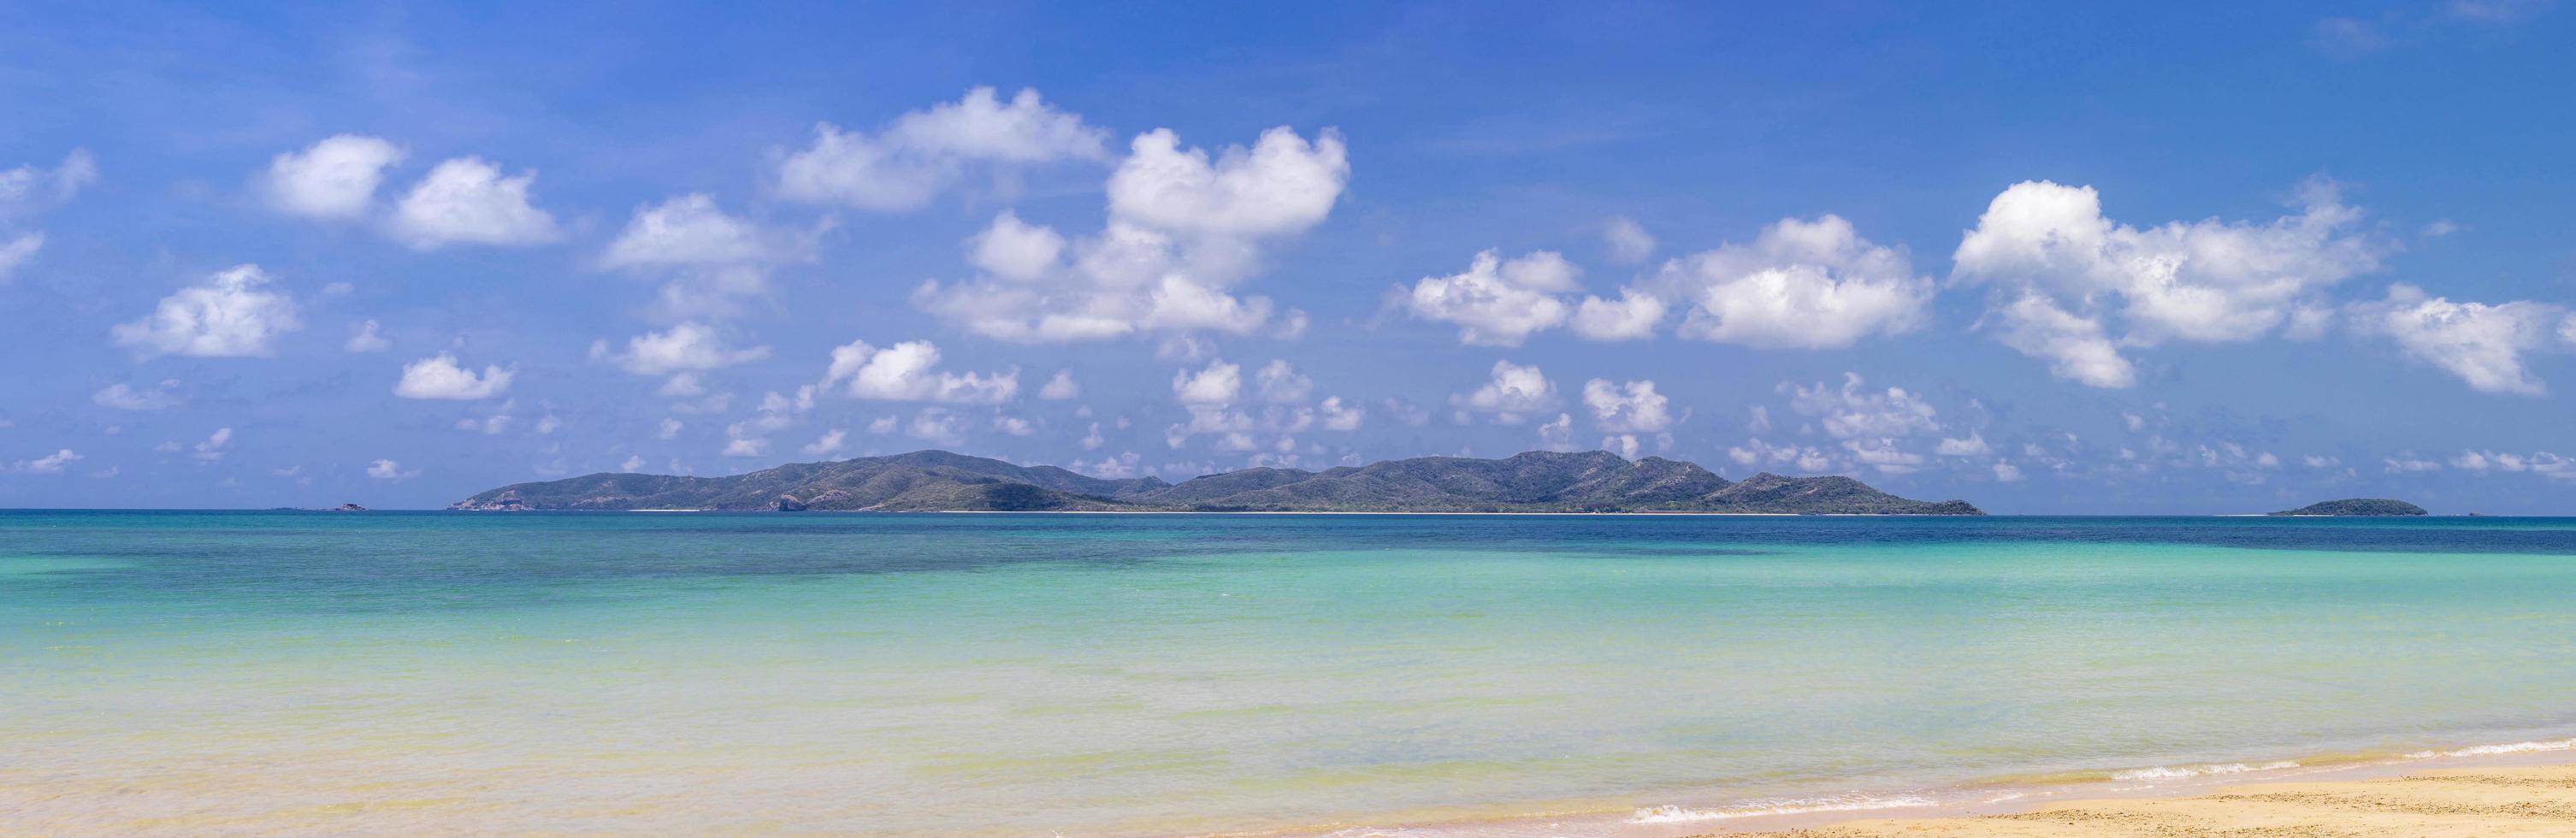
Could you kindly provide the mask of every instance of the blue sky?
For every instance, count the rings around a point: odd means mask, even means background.
[[[1808,9],[1659,5],[757,7],[538,4],[194,9],[24,4],[0,10],[0,393],[0,506],[436,506],[500,483],[618,470],[721,475],[792,462],[939,447],[1108,475],[1187,476],[1253,465],[1325,466],[1415,455],[1597,448],[1694,460],[1728,475],[1848,473],[1910,497],[1965,497],[2000,512],[2232,512],[2345,496],[2402,496],[2443,512],[2576,512],[2576,236],[2576,102],[2564,94],[2576,13],[2542,2],[2436,1],[2326,7],[1827,4]]]

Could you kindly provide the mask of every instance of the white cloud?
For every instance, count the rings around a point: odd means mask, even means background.
[[[1177,372],[1172,382],[1172,388],[1176,401],[1186,404],[1221,405],[1233,403],[1238,399],[1241,388],[1241,366],[1214,359],[1206,368],[1194,373],[1185,369]]]
[[[1634,434],[1618,434],[1605,437],[1602,441],[1602,448],[1618,454],[1625,459],[1634,460],[1641,450],[1641,443]]]
[[[1560,452],[1572,451],[1575,447],[1572,441],[1572,417],[1568,414],[1560,413],[1555,420],[1538,425],[1536,431],[1541,449]]]
[[[350,336],[343,344],[344,351],[352,353],[366,353],[386,351],[391,348],[391,342],[382,336],[380,324],[375,320],[369,319],[353,325]]]
[[[195,445],[192,456],[197,459],[210,462],[222,459],[234,431],[229,427],[222,427],[211,433],[206,440]]]
[[[1451,276],[1421,278],[1413,287],[1407,301],[1408,309],[1416,318],[1459,325],[1462,344],[1517,347],[1532,333],[1560,325],[1574,312],[1571,306],[1553,295],[1580,290],[1575,280],[1580,271],[1554,251],[1537,251],[1505,262],[1492,249],[1477,253],[1466,271]]]
[[[1323,399],[1317,406],[1323,428],[1335,431],[1355,431],[1363,424],[1366,413],[1365,408],[1354,404],[1346,404],[1342,398],[1335,396]]]
[[[397,461],[389,459],[375,459],[365,470],[366,475],[372,479],[392,481],[398,481],[417,476],[421,472],[416,469],[404,470]]]
[[[2545,451],[2525,454],[2472,450],[2468,450],[2450,460],[2452,467],[2475,472],[2532,473],[2556,480],[2576,480],[2576,459]]]
[[[825,433],[812,443],[803,446],[802,451],[809,455],[831,455],[840,453],[846,449],[847,431],[842,429],[832,429]]]
[[[1651,337],[1667,311],[1667,303],[1652,294],[1623,287],[1620,299],[1614,301],[1598,297],[1585,297],[1569,323],[1576,334],[1586,339],[1602,341],[1641,339]]]
[[[1871,467],[1883,474],[1902,474],[1914,472],[1926,460],[1922,455],[1903,451],[1894,438],[1881,437],[1862,439],[1845,439],[1842,444],[1857,464]]]
[[[1871,389],[1864,386],[1864,379],[1856,373],[1846,373],[1845,381],[1838,390],[1819,383],[1813,387],[1793,386],[1791,407],[1802,414],[1817,417],[1827,433],[1838,439],[1871,438],[1900,438],[1939,430],[1935,408],[1902,388]]]
[[[272,160],[263,180],[263,191],[271,207],[285,213],[318,218],[352,218],[365,214],[372,204],[375,192],[383,181],[385,169],[403,159],[404,152],[394,144],[378,137],[343,134],[326,138],[301,151],[281,153]]]
[[[1556,407],[1558,400],[1556,388],[1536,365],[1524,366],[1498,360],[1492,368],[1490,380],[1474,392],[1453,395],[1450,404],[1463,410],[1493,415],[1494,421],[1504,424],[1520,424],[1530,415]]]
[[[769,444],[767,439],[734,437],[729,439],[726,446],[720,452],[721,456],[733,458],[757,458],[765,455]]]
[[[396,206],[390,224],[391,234],[418,250],[432,250],[452,244],[525,245],[554,241],[560,234],[552,216],[530,204],[530,189],[536,174],[532,170],[513,177],[503,177],[498,167],[477,157],[449,159],[435,166]]]
[[[957,445],[964,441],[967,424],[966,418],[944,409],[933,407],[920,410],[905,427],[905,433],[914,438],[944,445]]]
[[[2493,305],[2428,296],[2416,286],[2394,284],[2383,301],[2352,305],[2356,331],[2391,338],[2407,355],[2450,372],[2480,392],[2539,395],[2545,392],[2544,384],[2524,367],[2524,354],[2550,348],[2552,324],[2570,315],[2562,307],[2523,300]]]
[[[1605,379],[1591,379],[1583,386],[1582,401],[1592,412],[1598,429],[1615,434],[1656,433],[1668,430],[1672,424],[1667,398],[1657,392],[1653,380],[1638,380],[1617,384]]]
[[[1059,401],[1078,397],[1082,389],[1069,370],[1060,370],[1041,387],[1039,393],[1040,399]]]
[[[2023,479],[2023,474],[2018,467],[2008,462],[1997,461],[1992,467],[1992,471],[1996,479],[2001,482],[2017,482]]]
[[[272,279],[255,265],[245,264],[210,275],[204,283],[184,288],[160,300],[152,315],[111,328],[113,341],[145,357],[172,354],[200,357],[273,356],[276,337],[301,327],[295,303],[287,295],[262,289]]]
[[[637,473],[644,467],[645,459],[639,455],[631,455],[619,465],[619,473]]]
[[[1006,209],[999,213],[986,230],[969,240],[969,264],[1000,278],[1017,281],[1038,280],[1058,264],[1067,246],[1065,238],[1050,227],[1023,223],[1014,212]]]
[[[628,372],[647,376],[713,370],[761,359],[769,355],[769,347],[759,346],[742,349],[729,348],[713,327],[699,323],[681,323],[661,332],[651,332],[629,338],[625,353],[611,355],[604,342],[594,345],[592,353],[595,358],[611,359]]]
[[[1657,245],[1655,238],[1634,221],[1625,217],[1613,217],[1604,223],[1602,232],[1612,263],[1630,265],[1641,263],[1652,256]]]
[[[1932,292],[1931,280],[1914,275],[1905,252],[1861,239],[1847,220],[1826,214],[1813,221],[1787,218],[1765,228],[1750,245],[1732,244],[1666,262],[1654,281],[1661,294],[1692,304],[1677,332],[1687,338],[1765,348],[1825,349],[1846,347],[1874,334],[1896,334],[1916,328]]]
[[[1249,335],[1270,322],[1274,304],[1264,296],[1237,297],[1230,289],[1260,270],[1263,244],[1303,232],[1321,222],[1340,195],[1350,172],[1340,136],[1328,129],[1311,143],[1284,126],[1265,132],[1251,149],[1231,146],[1215,157],[1201,149],[1182,149],[1169,129],[1140,134],[1108,183],[1109,221],[1100,235],[1071,242],[1063,259],[1042,259],[1056,232],[1003,217],[971,246],[972,259],[991,275],[952,283],[926,282],[913,293],[915,306],[979,335],[1018,342],[1048,343],[1111,339],[1143,333],[1183,336],[1204,331]],[[1304,315],[1291,311],[1283,332],[1296,331]]]
[[[84,458],[69,448],[65,448],[46,456],[19,462],[17,466],[18,470],[36,473],[59,473],[70,463]]]
[[[1031,165],[1066,160],[1106,160],[1104,131],[1083,124],[1079,115],[1061,111],[1045,103],[1034,89],[1022,89],[1006,104],[991,87],[975,87],[959,101],[905,114],[877,135],[844,130],[830,123],[817,124],[814,144],[781,159],[776,177],[780,195],[798,201],[839,204],[870,211],[889,212],[921,208],[974,167]]]
[[[2026,354],[2051,360],[2054,374],[2101,388],[2133,385],[2134,371],[2116,347],[2152,347],[2167,341],[2228,342],[2254,340],[2273,332],[2304,308],[2316,308],[2319,291],[2352,276],[2377,270],[2390,246],[2359,228],[2363,213],[2343,204],[2333,183],[2314,179],[2300,189],[2301,211],[2264,224],[2207,220],[2139,229],[2104,218],[2096,191],[2037,180],[2012,185],[1997,196],[1954,252],[1954,280],[1997,285],[2003,342]],[[2123,328],[2115,344],[2110,337],[2114,320]]]
[[[1991,449],[1979,433],[1973,431],[1967,438],[1942,438],[1937,445],[1934,453],[1943,456],[1980,456],[1990,453]]]
[[[1746,445],[1730,447],[1727,452],[1729,459],[1742,467],[1786,467],[1801,473],[1821,473],[1835,470],[1835,463],[1829,454],[1815,447],[1790,444],[1772,446],[1758,438],[1748,439]]]
[[[657,205],[639,206],[619,236],[601,253],[600,264],[609,268],[678,265],[713,265],[768,262],[805,258],[805,241],[762,229],[751,222],[724,213],[707,194],[695,193],[670,198]]]
[[[128,411],[150,411],[163,409],[180,404],[180,399],[167,391],[180,383],[174,379],[167,379],[148,390],[138,390],[124,383],[115,384],[94,393],[91,401],[101,406]]]
[[[1260,400],[1275,403],[1302,403],[1313,390],[1313,382],[1311,378],[1295,371],[1285,359],[1275,359],[1256,372],[1255,379]]]
[[[86,186],[96,181],[98,174],[94,156],[85,149],[75,149],[67,154],[61,163],[50,170],[38,168],[31,164],[0,171],[0,222],[28,217],[70,201]]]
[[[2383,458],[2387,471],[2394,473],[2405,473],[2435,471],[2442,468],[2441,463],[2416,457],[2412,452],[2401,452],[2395,456]]]
[[[684,427],[684,423],[675,418],[665,417],[658,426],[657,435],[660,439],[667,440],[674,439]]]
[[[738,300],[768,293],[768,269],[777,265],[812,260],[816,234],[772,229],[723,212],[708,194],[689,194],[670,198],[657,205],[640,206],[618,237],[602,253],[598,262],[603,268],[672,273],[672,280],[663,287],[659,308],[663,315],[674,318],[730,313],[739,308]]]
[[[991,423],[994,430],[1014,436],[1031,436],[1035,430],[1034,424],[1025,418],[1000,415],[996,415]]]
[[[1018,369],[982,374],[958,374],[935,370],[941,354],[930,341],[906,341],[880,349],[860,340],[835,348],[822,386],[828,389],[846,382],[845,393],[854,398],[891,401],[928,401],[958,403],[993,404],[1011,400],[1018,392]]]
[[[29,232],[7,239],[5,243],[0,243],[0,279],[5,279],[19,266],[31,260],[42,247],[45,237],[41,232]]]
[[[515,373],[496,365],[489,365],[479,374],[461,366],[451,353],[442,353],[407,364],[392,392],[399,397],[413,399],[476,400],[493,397],[507,390]]]

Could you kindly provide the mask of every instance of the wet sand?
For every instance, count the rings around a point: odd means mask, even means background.
[[[2055,803],[2020,813],[1982,816],[1849,821],[1771,834],[1801,838],[1948,838],[1955,835],[2006,838],[2092,838],[2096,836],[2228,836],[2232,838],[2446,838],[2450,836],[2576,836],[2576,765],[2436,769],[2408,772],[2401,776],[2324,782],[2276,782],[2235,785],[2188,797],[2119,799]]]

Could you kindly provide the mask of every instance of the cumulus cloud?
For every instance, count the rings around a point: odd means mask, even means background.
[[[276,337],[301,327],[295,303],[285,294],[264,289],[273,280],[255,265],[245,264],[210,275],[204,282],[180,290],[160,300],[154,312],[141,319],[111,327],[112,340],[143,357],[174,354],[197,357],[273,356]]]
[[[2449,372],[2480,392],[2541,395],[2545,385],[2525,367],[2524,355],[2552,347],[2552,328],[2557,326],[2557,344],[2568,344],[2572,328],[2564,307],[2522,300],[2494,305],[2429,296],[2415,286],[2394,284],[2383,301],[2356,304],[2351,308],[2357,331],[2388,338],[2409,356]]]
[[[831,429],[814,441],[804,446],[801,450],[807,455],[825,456],[838,454],[846,450],[847,431],[843,429]]]
[[[1455,275],[1422,278],[1412,287],[1406,306],[1416,318],[1459,325],[1462,344],[1517,347],[1532,333],[1562,324],[1574,310],[1555,294],[1580,290],[1575,281],[1580,271],[1554,251],[1538,251],[1505,261],[1493,249],[1477,253],[1467,270]]]
[[[683,375],[723,368],[766,358],[770,348],[762,346],[738,349],[729,347],[713,327],[700,323],[682,323],[665,330],[631,337],[624,352],[612,353],[604,341],[593,344],[592,357],[612,361],[633,374],[653,376],[677,373]],[[699,389],[692,374],[683,387],[676,376],[666,389],[689,391],[668,393],[672,395],[694,395]]]
[[[148,390],[139,390],[125,383],[115,384],[94,393],[92,399],[95,404],[120,410],[133,411],[154,411],[174,406],[180,403],[180,399],[168,391],[180,383],[174,379],[166,379]]]
[[[1917,396],[1899,387],[1869,388],[1858,373],[1846,373],[1845,379],[1838,389],[1819,382],[1813,387],[1786,385],[1792,397],[1790,406],[1799,413],[1816,418],[1827,434],[1839,439],[1870,437],[1898,438],[1940,430],[1935,408]]]
[[[1252,148],[1230,147],[1218,154],[1180,146],[1177,135],[1161,128],[1138,136],[1108,182],[1109,220],[1102,233],[1055,246],[1061,235],[1006,214],[969,243],[970,258],[986,275],[953,283],[926,282],[912,294],[916,307],[977,334],[1016,342],[1050,343],[1109,339],[1144,333],[1187,335],[1195,332],[1254,333],[1272,322],[1273,304],[1267,297],[1235,295],[1232,288],[1259,271],[1266,244],[1301,233],[1321,222],[1342,193],[1350,171],[1340,135],[1328,129],[1311,142],[1283,126],[1263,133]],[[1305,316],[1293,311],[1282,317],[1281,334],[1299,331]]]
[[[776,265],[812,260],[815,233],[772,229],[722,211],[711,196],[696,193],[672,197],[659,204],[638,207],[620,235],[600,254],[601,267],[671,276],[662,291],[659,309],[665,317],[734,313],[740,299],[768,293],[768,271]]]
[[[1611,300],[1598,297],[1585,297],[1570,320],[1571,329],[1578,335],[1589,340],[1608,341],[1650,338],[1667,313],[1667,303],[1652,294],[1624,287],[1618,300]]]
[[[1991,453],[1991,448],[1979,433],[1973,431],[1967,438],[1943,438],[1936,445],[1935,453],[1942,456],[1962,457],[1969,456],[1981,456]]]
[[[421,472],[417,469],[406,470],[402,468],[398,461],[387,459],[375,459],[365,470],[365,474],[372,479],[391,481],[398,481],[418,476]]]
[[[1068,400],[1078,397],[1082,389],[1069,370],[1060,370],[1042,386],[1039,392],[1040,399],[1055,401]]]
[[[932,407],[921,409],[903,428],[907,436],[941,445],[957,445],[964,441],[968,421],[965,417],[941,408]]]
[[[907,341],[878,349],[862,340],[834,348],[822,386],[827,389],[840,385],[850,397],[871,400],[993,404],[1011,400],[1018,392],[1018,369],[983,374],[958,374],[935,369],[941,355],[930,341]]]
[[[513,371],[490,364],[479,374],[460,365],[452,353],[442,352],[436,355],[406,364],[393,393],[401,398],[444,400],[477,400],[493,397],[507,390],[514,375]]]
[[[210,462],[222,459],[233,434],[231,427],[222,427],[211,433],[207,439],[195,445],[192,456],[197,459]]]
[[[1750,244],[1732,244],[1668,261],[1650,283],[1651,292],[1630,292],[1624,302],[1634,319],[1647,306],[1640,298],[1654,296],[1690,304],[1677,333],[1687,338],[1765,348],[1824,349],[1846,347],[1874,334],[1896,334],[1915,328],[1931,292],[1931,280],[1913,275],[1907,256],[1899,249],[1877,246],[1858,236],[1849,221],[1827,214],[1815,220],[1785,219],[1767,227]]]
[[[2454,468],[2473,472],[2530,473],[2556,480],[2576,481],[2576,459],[2545,451],[2524,454],[2479,450],[2466,450],[2449,461]]]
[[[1606,432],[1617,434],[1640,433],[1658,433],[1668,430],[1673,422],[1666,397],[1658,393],[1653,380],[1640,380],[1617,384],[1605,379],[1596,379],[1586,381],[1582,395],[1583,403],[1592,411],[1597,427]]]
[[[1238,399],[1241,388],[1241,366],[1214,359],[1206,368],[1195,372],[1183,370],[1176,373],[1172,382],[1172,389],[1176,400],[1184,404],[1219,405],[1230,404]]]
[[[1487,414],[1500,424],[1520,424],[1530,415],[1555,408],[1559,402],[1556,388],[1536,365],[1524,366],[1498,360],[1491,369],[1489,380],[1475,391],[1451,396],[1451,405],[1463,411]]]
[[[1285,359],[1275,359],[1256,372],[1255,379],[1260,399],[1271,403],[1302,403],[1313,390],[1312,378],[1297,372]]]
[[[401,160],[405,153],[392,142],[372,136],[339,134],[317,142],[303,150],[282,153],[273,158],[261,181],[263,195],[271,207],[281,212],[317,218],[354,218],[365,214],[372,205],[375,192],[382,183],[386,169]]]
[[[1050,227],[1024,223],[1011,210],[1005,210],[996,216],[987,229],[969,240],[969,264],[996,277],[1016,281],[1032,281],[1042,278],[1058,264],[1067,246],[1065,238]]]
[[[17,465],[17,470],[35,473],[59,473],[70,463],[84,458],[69,448],[63,448],[52,454],[28,460],[22,460]]]
[[[70,201],[82,190],[97,180],[98,172],[94,156],[85,149],[74,149],[57,166],[47,169],[28,164],[0,171],[0,222],[23,219]]]
[[[1810,474],[1833,471],[1836,463],[1826,452],[1815,447],[1793,444],[1771,445],[1758,438],[1750,439],[1743,446],[1732,446],[1726,451],[1730,460],[1740,466],[1751,468],[1779,468]]]
[[[1652,256],[1657,245],[1655,238],[1636,222],[1626,217],[1613,217],[1604,223],[1602,233],[1611,261],[1616,264],[1629,265],[1641,263]]]
[[[1572,440],[1573,430],[1573,420],[1570,414],[1560,413],[1554,420],[1539,424],[1535,429],[1541,449],[1550,451],[1565,452],[1576,450]]]
[[[1355,404],[1347,404],[1339,395],[1323,399],[1316,407],[1323,427],[1328,430],[1348,432],[1356,430],[1363,424],[1366,414],[1365,408]]]
[[[816,125],[814,142],[802,150],[781,156],[776,176],[778,194],[793,200],[842,205],[869,211],[890,212],[918,209],[969,172],[981,168],[996,170],[1068,160],[1106,160],[1106,132],[1044,102],[1035,89],[1022,89],[1006,104],[992,87],[975,87],[955,102],[905,114],[877,134],[845,130],[829,122]]]
[[[21,265],[31,260],[42,247],[45,237],[41,232],[27,232],[0,241],[0,279],[6,279]]]
[[[526,245],[554,241],[560,234],[552,215],[530,204],[530,190],[536,175],[532,170],[513,177],[504,177],[497,166],[476,156],[446,160],[437,165],[397,203],[390,224],[391,234],[418,250],[432,250],[453,244]]]
[[[2134,385],[2134,371],[2119,347],[2152,347],[2168,341],[2228,342],[2258,339],[2280,328],[2301,310],[2320,307],[2318,292],[2349,277],[2377,270],[2391,246],[2361,229],[2362,211],[2343,204],[2334,183],[2317,179],[2301,186],[2298,213],[2264,223],[2206,220],[2140,229],[2104,217],[2096,190],[2037,180],[2015,184],[1997,196],[1954,252],[1954,281],[1997,287],[1994,318],[2003,342],[2027,355],[2048,359],[2054,374],[2100,388]]]
[[[343,344],[344,351],[352,353],[367,353],[385,351],[391,348],[391,342],[381,335],[381,325],[376,320],[370,319],[352,325],[351,335]]]

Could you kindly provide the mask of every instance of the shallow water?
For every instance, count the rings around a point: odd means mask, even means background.
[[[2017,782],[2140,779],[2336,754],[2396,753],[2576,736],[2576,521],[2558,519],[1826,518],[1631,516],[1225,516],[0,512],[0,814],[23,827],[188,832],[240,829],[1096,834],[1334,828],[1562,812],[1654,823],[1742,809],[1883,805]]]

